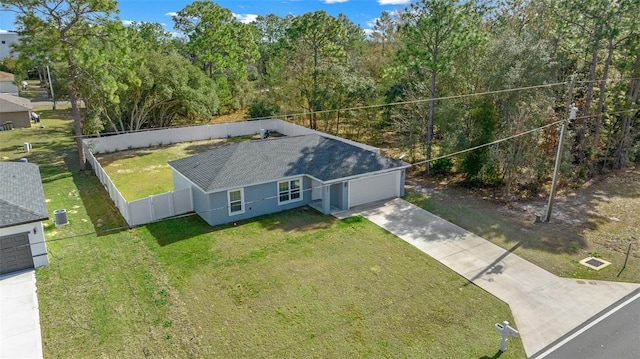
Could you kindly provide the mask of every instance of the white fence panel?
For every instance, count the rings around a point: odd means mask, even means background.
[[[153,196],[150,197],[151,208],[153,213],[152,217],[154,221],[159,219],[166,218],[173,216],[174,214],[172,197],[173,197],[171,192]]]
[[[224,138],[228,137],[227,134],[227,126],[225,125],[219,124],[217,125],[209,125],[207,126],[208,138]],[[206,131],[201,131],[204,132]]]
[[[129,212],[130,214],[128,222],[129,226],[135,226],[153,222],[153,218],[151,206],[151,201],[150,197],[134,201],[128,203]]]
[[[129,217],[128,204],[122,195],[113,183],[109,176],[106,173],[91,151],[89,150],[87,142],[85,140],[84,146],[87,162],[89,162],[93,169],[96,175],[107,191],[109,195],[125,220],[129,223]]]
[[[192,194],[191,187],[187,188],[176,191],[173,192],[173,201],[174,215],[178,215],[190,212],[194,210]]]
[[[241,122],[235,122],[233,123],[228,123],[227,126],[227,135],[230,137],[234,137],[241,136],[249,134],[245,132],[245,127],[243,123]]]

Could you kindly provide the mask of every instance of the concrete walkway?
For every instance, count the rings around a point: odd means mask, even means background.
[[[495,296],[509,304],[515,321],[512,325],[519,330],[526,353],[531,356],[620,299],[640,287],[636,284],[561,278],[511,253],[520,245],[515,245],[509,252],[451,223],[401,199],[395,199],[360,207],[334,214],[340,219],[355,215],[361,215],[376,224],[406,241]],[[487,330],[491,330],[494,323],[487,323]]]
[[[43,358],[43,353],[39,317],[38,301],[36,291],[35,270],[0,276],[0,358]]]

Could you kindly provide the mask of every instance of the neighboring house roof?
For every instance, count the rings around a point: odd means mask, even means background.
[[[18,96],[19,92],[19,88],[12,82],[0,82],[0,93],[3,94],[10,94],[16,96]]]
[[[37,165],[31,163],[15,162],[0,162],[0,228],[13,226],[21,224],[41,221],[49,218],[41,179],[39,169]]]
[[[0,93],[0,112],[5,113],[9,113],[26,111],[30,111],[33,107],[30,100],[28,99],[12,95]]]
[[[297,175],[310,175],[324,182],[376,172],[411,166],[402,161],[389,158],[344,142],[314,134],[304,136],[284,137],[265,140],[237,143],[167,163],[173,168],[206,192],[239,187],[268,182]]]
[[[14,74],[8,73],[9,72],[0,71],[0,82],[13,82],[15,81],[15,77]]]

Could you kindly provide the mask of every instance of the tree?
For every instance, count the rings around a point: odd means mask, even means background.
[[[117,11],[115,0],[59,0],[54,2],[46,0],[5,0],[2,8],[15,10],[18,14],[16,20],[23,44],[30,47],[31,51],[44,54],[53,60],[65,62],[68,80],[69,99],[71,103],[71,111],[74,122],[74,130],[79,158],[81,172],[86,169],[86,161],[83,145],[83,121],[78,105],[78,100],[82,98],[79,86],[79,82],[83,74],[80,60],[87,51],[91,39],[102,38],[105,42],[110,37],[104,25],[115,20],[111,18]],[[100,55],[94,52],[92,56]]]
[[[188,39],[186,46],[194,61],[202,66],[202,70],[211,77],[225,77],[217,80],[218,86],[221,91],[225,90],[223,86],[229,86],[230,96],[227,101],[235,100],[240,102],[241,89],[243,83],[247,78],[247,65],[252,64],[260,57],[257,44],[257,32],[255,27],[236,20],[231,11],[209,0],[196,1],[188,5],[172,17],[177,30],[183,33]],[[229,108],[237,107],[239,105],[223,101],[223,105]]]
[[[257,64],[258,71],[264,83],[268,86],[272,80],[280,78],[277,76],[282,69],[281,63],[278,59],[278,54],[281,50],[283,45],[286,41],[286,32],[293,19],[292,15],[282,17],[272,14],[264,16],[258,16],[252,24],[258,31],[257,42],[259,47],[260,57]],[[279,84],[273,84],[275,87]],[[276,74],[272,74],[275,70]]]
[[[399,15],[403,23],[400,31],[404,47],[398,52],[399,60],[411,71],[415,71],[421,78],[430,77],[429,94],[430,98],[429,113],[425,142],[427,163],[427,174],[429,174],[429,162],[431,158],[438,75],[448,70],[454,58],[470,47],[478,45],[482,38],[478,25],[480,21],[477,10],[470,2],[461,4],[453,0],[421,0],[412,4]]]

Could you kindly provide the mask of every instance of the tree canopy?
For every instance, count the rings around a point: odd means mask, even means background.
[[[314,128],[409,154],[408,160],[426,162],[425,175],[460,175],[468,184],[502,186],[505,199],[520,191],[537,192],[549,180],[558,132],[554,123],[563,119],[567,101],[567,81],[573,73],[577,80],[572,96],[580,114],[569,126],[565,165],[571,178],[581,178],[640,162],[640,149],[638,99],[640,95],[640,33],[637,22],[640,0],[592,0],[577,2],[536,0],[511,0],[492,2],[420,0],[397,12],[382,12],[367,32],[344,15],[315,11],[295,16],[264,15],[249,24],[238,21],[231,11],[210,0],[196,1],[184,7],[173,18],[178,35],[166,32],[161,24],[135,23],[124,27],[118,19],[116,0],[5,0],[2,8],[18,11],[18,29],[22,37],[22,58],[3,63],[20,73],[50,65],[55,74],[54,87],[71,100],[79,153],[83,134],[130,131],[205,121],[218,114],[240,112],[245,116],[279,116]],[[438,160],[435,173],[429,173],[436,157],[480,146],[478,150]],[[87,106],[83,111],[75,105],[81,98]],[[481,147],[497,141],[498,145]]]

